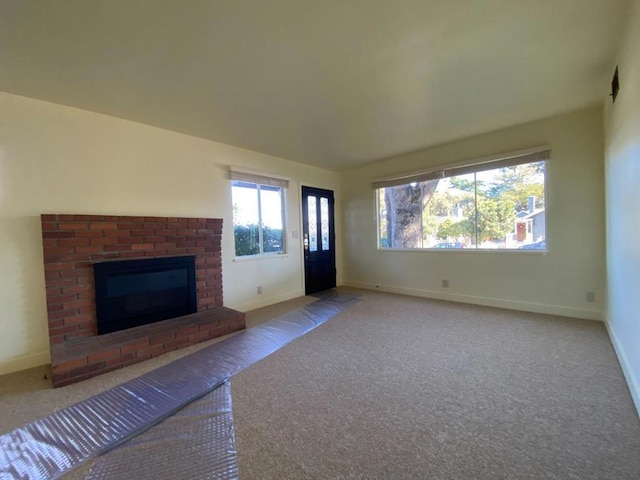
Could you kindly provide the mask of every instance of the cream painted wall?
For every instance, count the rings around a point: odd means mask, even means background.
[[[604,190],[602,112],[600,108],[593,108],[518,126],[398,157],[346,172],[342,175],[345,284],[407,294],[591,319],[602,319],[605,293]],[[372,179],[533,147],[541,145],[551,145],[552,157],[547,166],[547,233],[548,253],[533,252],[421,251],[380,251],[376,245],[376,223]],[[596,303],[588,303],[584,296],[587,291],[596,292]],[[450,280],[450,288],[441,288],[441,279]]]
[[[640,0],[633,0],[628,25],[618,57],[620,81],[620,92],[614,105],[608,98],[605,118],[606,136],[606,168],[607,254],[609,301],[607,314],[608,328],[626,377],[637,408],[640,414],[640,48]]]
[[[0,92],[0,273],[0,374],[48,363],[48,343],[40,221],[40,213],[79,213],[223,218],[223,273],[225,305],[245,311],[304,294],[301,241],[292,239],[292,231],[301,231],[300,186],[307,185],[336,190],[336,225],[340,225],[340,193],[337,173],[214,142],[89,112]],[[234,262],[233,255],[232,212],[228,169],[231,165],[289,177],[292,181],[286,195],[288,243],[288,254],[277,258]],[[339,276],[342,270],[340,238],[337,238]],[[263,294],[258,296],[255,289],[259,285],[263,285]]]

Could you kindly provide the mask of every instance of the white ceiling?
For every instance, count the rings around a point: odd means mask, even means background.
[[[85,109],[251,149],[308,164],[339,170],[425,147],[586,106],[602,100],[607,92],[617,42],[629,0],[111,0],[0,0],[0,90]]]

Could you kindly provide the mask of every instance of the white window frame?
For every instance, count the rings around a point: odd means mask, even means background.
[[[392,187],[430,180],[440,179],[512,166],[541,162],[545,163],[544,187],[545,195],[545,218],[548,211],[548,164],[551,157],[551,149],[547,146],[541,146],[497,155],[440,167],[429,170],[402,174],[396,176],[374,179],[372,185],[374,196],[376,227],[376,242],[378,251],[391,252],[395,251],[408,252],[433,252],[462,253],[479,252],[486,253],[491,252],[528,253],[548,253],[548,246],[540,250],[505,248],[501,249],[481,248],[449,249],[441,249],[429,247],[416,248],[388,247],[382,247],[379,191],[381,188]],[[549,222],[545,221],[545,242],[548,237],[546,228]]]
[[[247,170],[242,170],[231,168],[230,170],[231,188],[236,182],[252,184],[256,186],[257,196],[258,228],[258,241],[260,252],[256,254],[248,255],[237,255],[235,241],[235,223],[232,216],[232,222],[234,233],[234,260],[242,260],[264,258],[276,256],[282,256],[287,254],[287,245],[286,222],[287,217],[286,206],[286,190],[289,185],[289,179]],[[260,189],[263,187],[277,187],[280,191],[280,195],[282,223],[282,250],[277,252],[264,252],[263,238],[264,240]],[[233,193],[232,195],[232,206],[233,204]]]

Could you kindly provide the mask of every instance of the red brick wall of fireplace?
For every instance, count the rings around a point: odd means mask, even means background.
[[[192,345],[245,328],[245,314],[223,306],[223,290],[221,256],[222,219],[46,214],[41,216],[47,305],[52,367],[52,383],[54,387],[63,386],[134,364],[176,349]],[[98,336],[96,319],[93,264],[105,260],[171,256],[195,254],[198,311],[193,314]]]
[[[93,269],[93,264],[103,260],[182,255],[195,255],[198,312],[223,305],[221,249],[222,219],[85,215],[45,214],[41,216],[48,319],[50,343],[54,345],[76,337],[93,336],[97,334]]]

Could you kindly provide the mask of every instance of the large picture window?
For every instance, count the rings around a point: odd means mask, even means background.
[[[242,180],[231,180],[232,195],[235,254],[238,257],[285,253],[284,217],[284,188],[287,182],[276,179],[264,179],[255,175],[237,174],[232,173],[232,178],[242,178]],[[246,179],[258,181],[246,181]]]
[[[508,158],[413,175],[374,183],[378,208],[379,247],[383,249],[506,249],[546,250],[545,184],[546,162],[549,152],[546,150]]]

